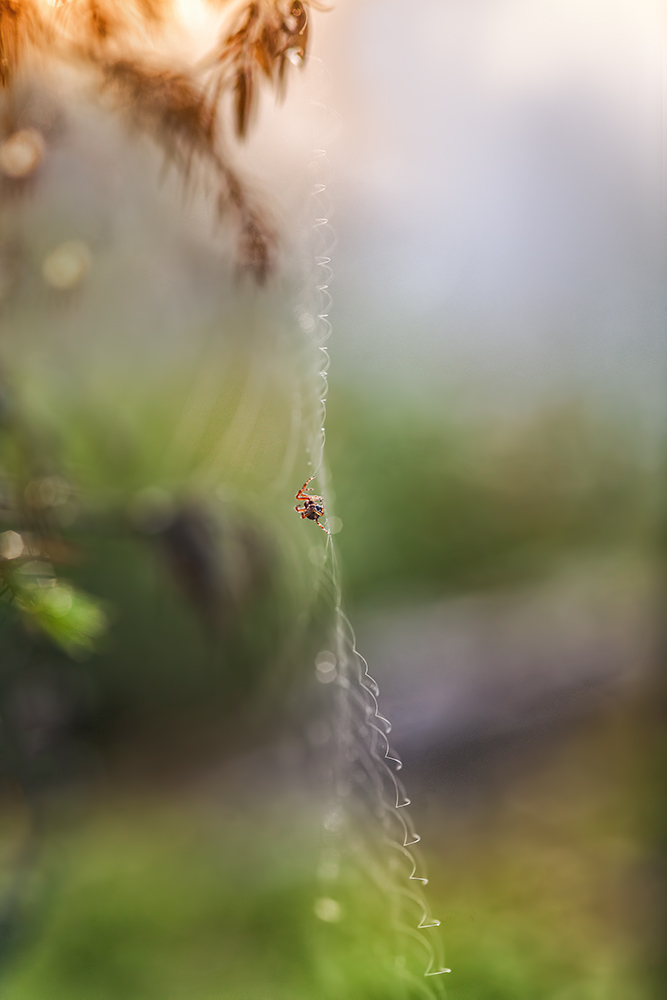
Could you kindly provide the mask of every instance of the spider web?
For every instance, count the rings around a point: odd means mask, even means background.
[[[383,963],[408,996],[420,995],[430,998],[442,997],[442,974],[451,971],[443,966],[437,921],[431,913],[422,890],[427,881],[417,847],[420,839],[414,828],[408,809],[410,802],[399,776],[403,764],[390,742],[391,724],[380,712],[379,688],[357,646],[354,631],[345,611],[335,535],[342,523],[334,515],[330,472],[326,460],[326,413],[330,359],[328,345],[332,334],[331,311],[332,254],[336,237],[330,222],[332,207],[328,192],[329,167],[325,148],[317,148],[313,160],[312,230],[314,243],[311,267],[295,312],[303,337],[304,355],[308,358],[306,399],[309,410],[303,417],[303,436],[306,467],[326,505],[326,524],[331,533],[325,541],[318,584],[328,614],[328,647],[315,656],[315,674],[322,687],[315,714],[321,725],[314,727],[327,788],[322,827],[321,861],[317,872],[322,895],[315,903],[315,914],[325,923],[344,922],[355,903],[350,899],[351,885],[370,887],[383,901],[393,935],[393,955]],[[322,99],[314,102],[318,131],[325,141],[335,126],[335,117]],[[326,84],[322,64],[311,58],[318,72],[318,87],[322,91]]]
[[[115,500],[115,486],[104,466],[104,449],[96,449],[93,422],[84,420],[88,399],[98,414],[108,412],[132,438],[135,464],[143,476],[132,488],[187,482],[190,490],[220,501],[223,484],[232,482],[237,495],[268,496],[283,506],[305,479],[315,476],[313,484],[325,500],[328,535],[315,530],[308,554],[310,565],[306,586],[292,599],[319,619],[321,644],[314,658],[314,691],[308,732],[318,731],[316,761],[324,786],[318,889],[312,909],[324,936],[320,953],[336,955],[336,941],[346,948],[350,940],[334,937],[348,925],[355,931],[359,900],[370,898],[375,923],[384,922],[392,944],[388,951],[368,945],[367,964],[372,981],[388,975],[406,997],[439,998],[443,974],[437,925],[421,892],[426,880],[416,846],[419,841],[408,812],[409,801],[399,777],[402,762],[390,743],[391,724],[380,712],[378,687],[356,645],[353,629],[345,613],[335,534],[340,525],[334,511],[334,496],[326,456],[326,411],[328,386],[333,234],[328,186],[328,162],[324,148],[335,118],[323,101],[313,101],[314,130],[320,137],[311,165],[313,183],[308,226],[313,240],[301,272],[301,289],[289,314],[281,290],[264,292],[262,298],[235,290],[236,307],[225,306],[226,337],[220,338],[220,321],[205,324],[186,344],[160,330],[161,365],[154,365],[155,339],[147,338],[143,349],[129,324],[125,342],[115,330],[109,351],[88,336],[93,321],[84,304],[76,317],[69,314],[49,324],[48,353],[38,354],[30,376],[34,405],[48,412],[51,425],[62,418],[60,438],[70,441],[69,420],[92,432],[81,467],[95,485],[81,485]],[[155,448],[151,419],[144,419],[157,400],[168,395],[175,418]],[[75,381],[84,388],[79,412],[61,404]],[[326,86],[320,62],[309,60],[317,89]],[[280,685],[282,668],[296,642],[280,654],[273,683]],[[147,283],[145,299],[158,299],[157,290]],[[29,328],[30,314],[16,323],[19,332]],[[179,261],[152,265],[156,274]],[[361,947],[369,922],[358,926]],[[92,317],[97,318],[99,301],[91,302]],[[299,530],[313,531],[313,525],[298,523]],[[303,568],[291,553],[297,576]]]

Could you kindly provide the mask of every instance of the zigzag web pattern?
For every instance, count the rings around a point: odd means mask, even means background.
[[[318,587],[324,605],[330,648],[321,650],[315,659],[316,677],[322,682],[320,711],[326,722],[322,759],[327,781],[327,803],[322,825],[322,855],[318,873],[322,895],[315,903],[315,913],[327,924],[346,920],[344,899],[350,884],[345,870],[354,872],[355,885],[378,894],[393,938],[392,978],[404,997],[421,996],[434,1000],[443,996],[442,975],[451,971],[442,964],[438,922],[431,914],[422,889],[427,882],[416,846],[420,842],[407,809],[410,803],[398,774],[403,764],[390,743],[391,724],[380,711],[378,683],[371,676],[367,662],[357,649],[355,635],[344,608],[336,546],[332,532],[326,539]],[[325,498],[327,529],[339,526],[332,513],[332,494],[325,453],[329,352],[332,267],[331,254],[336,239],[329,220],[332,213],[327,192],[327,153],[316,148],[313,164],[315,179],[313,194],[315,253],[296,313],[311,358],[307,379],[312,403],[306,404],[304,441],[309,476],[314,475],[316,491]],[[332,113],[322,101],[314,105],[325,121],[320,131],[331,132]],[[311,58],[310,65],[320,66],[319,60]]]

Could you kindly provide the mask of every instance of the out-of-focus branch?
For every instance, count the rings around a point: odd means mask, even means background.
[[[236,7],[230,27],[223,31],[220,42],[200,64],[176,69],[159,59],[159,37],[174,27],[177,11],[165,0],[137,0],[111,4],[98,0],[76,0],[47,9],[38,7],[33,0],[0,0],[0,85],[7,91],[19,75],[54,59],[84,71],[93,69],[100,95],[112,95],[114,108],[136,129],[150,136],[184,177],[191,182],[196,163],[212,172],[218,180],[214,200],[217,217],[231,216],[238,232],[236,257],[239,270],[251,273],[259,286],[265,283],[276,262],[277,237],[267,208],[259,204],[233,166],[222,139],[224,97],[233,97],[234,130],[239,137],[246,137],[256,104],[262,78],[281,96],[285,91],[288,63],[303,64],[308,48],[311,9],[326,10],[317,0],[252,0]]]

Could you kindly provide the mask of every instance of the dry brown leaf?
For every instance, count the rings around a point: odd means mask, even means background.
[[[32,48],[43,48],[46,43],[45,26],[35,4],[30,0],[0,0],[0,84],[6,88],[14,78],[27,51]]]
[[[235,120],[237,135],[245,137],[256,104],[257,88],[256,79],[261,73],[279,93],[284,85],[286,67],[289,62],[303,63],[307,53],[309,34],[310,9],[325,10],[323,5],[313,0],[251,0],[240,9],[231,27],[225,34],[217,50],[206,60],[210,70],[215,103],[224,91],[233,89],[235,97]]]

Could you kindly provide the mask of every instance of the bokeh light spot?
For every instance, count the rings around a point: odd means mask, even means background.
[[[43,261],[42,272],[44,279],[48,285],[59,290],[68,290],[79,284],[89,270],[91,263],[91,254],[89,249],[83,241],[77,240],[63,242]]]
[[[315,915],[324,922],[333,923],[340,921],[342,914],[342,910],[340,904],[336,901],[327,897],[322,897],[316,900],[314,908]]]
[[[45,150],[45,143],[43,137],[37,130],[29,128],[17,131],[8,137],[0,146],[0,170],[8,177],[15,179],[24,178],[33,172],[39,165],[43,158]]]

